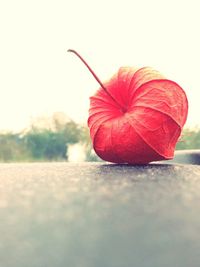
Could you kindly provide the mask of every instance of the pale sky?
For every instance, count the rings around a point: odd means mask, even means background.
[[[65,113],[77,122],[86,123],[88,114],[89,98],[99,87],[89,72],[73,54],[67,53],[67,49],[73,48],[80,52],[103,81],[108,79],[117,71],[120,66],[133,66],[137,67],[150,66],[158,70],[168,78],[174,80],[185,90],[189,100],[189,114],[187,124],[192,126],[200,123],[200,70],[199,66],[200,58],[200,0],[141,0],[135,1],[99,0],[70,1],[52,0],[0,0],[0,87],[1,93],[0,116],[0,129],[22,129],[28,125],[32,117],[60,111]]]

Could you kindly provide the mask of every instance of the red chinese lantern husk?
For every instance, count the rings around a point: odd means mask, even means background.
[[[160,73],[148,67],[145,67],[137,70],[131,67],[122,67],[109,81],[104,84],[100,83],[101,87],[90,99],[90,104],[88,124],[94,149],[98,156],[104,160],[115,163],[144,164],[154,161],[173,159],[175,147],[187,118],[188,108],[188,103],[186,95],[183,89],[176,83],[163,77]],[[92,71],[93,76],[96,78],[94,72]],[[87,67],[91,70],[87,64]]]

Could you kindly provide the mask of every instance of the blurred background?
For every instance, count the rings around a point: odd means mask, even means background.
[[[200,148],[200,121],[199,117],[200,111],[199,99],[200,95],[199,65],[200,59],[200,33],[199,29],[200,21],[198,0],[150,0],[125,0],[121,1],[107,0],[87,0],[83,1],[55,0],[9,0],[0,2],[0,87],[1,93],[0,116],[0,162],[25,161],[53,161],[57,160],[70,161],[84,161],[99,160],[94,153],[91,146],[87,125],[89,102],[89,97],[95,93],[99,86],[81,62],[71,54],[67,53],[67,49],[72,48],[80,52],[101,79],[103,81],[108,79],[117,71],[120,66],[133,66],[137,67],[150,66],[158,70],[168,78],[177,82],[186,92],[189,102],[189,116],[181,140],[177,145],[177,149]]]

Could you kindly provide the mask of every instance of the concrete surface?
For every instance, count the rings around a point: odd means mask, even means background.
[[[67,163],[30,163],[25,164],[0,164],[0,267],[120,267],[200,267],[200,166],[194,165],[168,165],[154,164],[147,166],[138,166],[134,167],[128,166],[96,163],[71,164]]]

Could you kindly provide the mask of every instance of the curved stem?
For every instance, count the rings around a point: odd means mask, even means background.
[[[118,103],[116,99],[112,96],[106,88],[98,77],[91,68],[88,64],[82,57],[79,53],[72,49],[69,49],[66,51],[74,53],[84,64],[88,69],[93,76],[102,88],[113,101],[117,104],[120,109],[124,112],[126,111],[126,108],[125,108]]]

